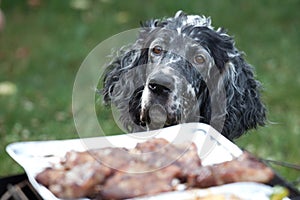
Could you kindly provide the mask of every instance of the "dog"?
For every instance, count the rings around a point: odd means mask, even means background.
[[[265,125],[266,117],[266,109],[260,96],[261,84],[254,76],[254,68],[245,61],[243,52],[238,50],[232,37],[228,35],[226,30],[222,28],[215,29],[212,25],[209,17],[194,15],[188,15],[179,10],[174,17],[149,20],[142,24],[136,41],[124,49],[120,50],[119,54],[109,64],[104,75],[102,93],[105,104],[113,103],[120,112],[120,120],[126,130],[130,132],[136,132],[161,128],[183,123],[198,122],[209,124],[230,140],[238,138],[248,130]]]

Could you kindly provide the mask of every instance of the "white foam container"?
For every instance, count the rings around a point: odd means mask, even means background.
[[[67,152],[72,150],[79,151],[85,151],[91,149],[109,147],[117,147],[134,148],[137,143],[143,142],[151,138],[163,138],[173,143],[194,142],[198,149],[198,153],[202,161],[202,165],[209,165],[231,160],[236,157],[242,155],[242,150],[224,137],[209,125],[200,123],[187,123],[153,131],[102,137],[82,138],[67,140],[40,141],[24,142],[20,142],[9,144],[6,149],[9,155],[24,168],[30,182],[43,199],[52,200],[58,200],[47,188],[40,184],[35,179],[36,175],[47,167],[59,164],[61,159]],[[252,193],[259,194],[257,191],[261,191],[260,196],[253,196],[257,199],[268,199],[267,197],[272,190],[272,188],[266,185],[254,183],[237,183],[206,189],[196,189],[188,191],[178,191],[165,193],[145,198],[148,199],[175,199],[196,199],[198,194],[199,197],[212,192],[220,191],[235,192],[240,191],[240,195]],[[142,197],[137,199],[146,199]],[[212,189],[214,188],[222,188],[220,189]]]

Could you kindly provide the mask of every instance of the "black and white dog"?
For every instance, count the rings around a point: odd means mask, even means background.
[[[104,79],[103,89],[104,101],[113,103],[120,112],[120,119],[125,128],[130,132],[150,130],[188,122],[203,122],[211,125],[229,139],[233,139],[238,137],[248,130],[264,124],[266,117],[266,110],[260,98],[260,83],[254,78],[253,69],[243,58],[243,53],[236,48],[233,40],[223,28],[214,29],[211,25],[211,19],[203,16],[187,15],[179,10],[174,17],[160,20],[151,20],[143,24],[136,42],[120,52],[119,56],[112,61],[107,69]]]

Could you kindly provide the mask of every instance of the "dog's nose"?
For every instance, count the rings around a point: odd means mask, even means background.
[[[164,75],[165,74],[158,74],[154,76],[149,80],[149,82],[148,87],[150,91],[151,91],[156,94],[163,94],[168,93],[174,90],[174,81],[172,77]]]

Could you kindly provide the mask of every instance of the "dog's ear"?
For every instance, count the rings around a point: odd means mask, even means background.
[[[121,73],[121,62],[120,58],[116,58],[106,69],[105,74],[104,72],[103,84],[102,93],[104,102],[107,104],[109,101],[110,103],[112,93],[114,89],[115,84],[119,79],[119,77]]]
[[[145,65],[147,62],[148,57],[148,53],[147,49],[141,49],[133,44],[129,50],[123,51],[119,53],[119,56],[114,59],[107,68],[103,80],[102,92],[104,103],[108,104],[110,103],[114,105],[119,112],[120,116],[119,120],[122,124],[125,129],[130,132],[136,131],[140,131],[140,125],[135,123],[137,122],[136,112],[140,109],[140,99],[138,99],[139,95],[141,94],[140,91],[144,86],[145,76]]]
[[[116,85],[119,85],[120,80],[121,81],[126,81],[124,76],[128,71],[132,70],[136,67],[142,65],[147,62],[147,56],[145,56],[145,50],[139,48],[139,47],[131,46],[133,47],[129,50],[125,51],[120,51],[120,55],[113,60],[106,69],[105,74],[104,72],[103,87],[102,93],[104,98],[104,102],[107,103],[109,102],[119,94],[115,91],[116,89]],[[122,88],[119,93],[123,91]],[[119,87],[118,90],[120,89]]]
[[[225,122],[223,127],[222,134],[228,138],[233,139],[239,137],[246,131],[250,129],[255,128],[259,125],[264,125],[266,118],[266,110],[264,105],[261,100],[260,93],[261,86],[254,76],[254,68],[243,59],[243,52],[240,52],[235,46],[233,38],[228,35],[224,29],[219,29],[215,31],[207,27],[195,27],[188,31],[191,38],[195,38],[204,48],[206,48],[213,58],[216,66],[215,74],[219,82],[214,86],[210,86],[216,91],[209,91],[211,98],[215,98],[216,97],[212,97],[214,92],[220,93],[219,89],[224,89],[226,97],[226,105],[224,111],[220,111],[220,115],[225,114],[226,116]],[[212,118],[218,118],[218,116],[212,116]],[[214,80],[210,80],[214,83]]]
[[[224,79],[224,87],[226,91],[227,105],[227,118],[225,124],[224,131],[228,134],[230,138],[236,138],[242,135],[246,131],[253,128],[257,128],[258,125],[264,125],[266,120],[266,109],[264,105],[261,100],[260,94],[261,84],[255,79],[254,75],[254,71],[253,67],[246,62],[241,55],[230,58],[230,61],[226,65],[226,74]],[[235,130],[231,129],[236,126]]]

